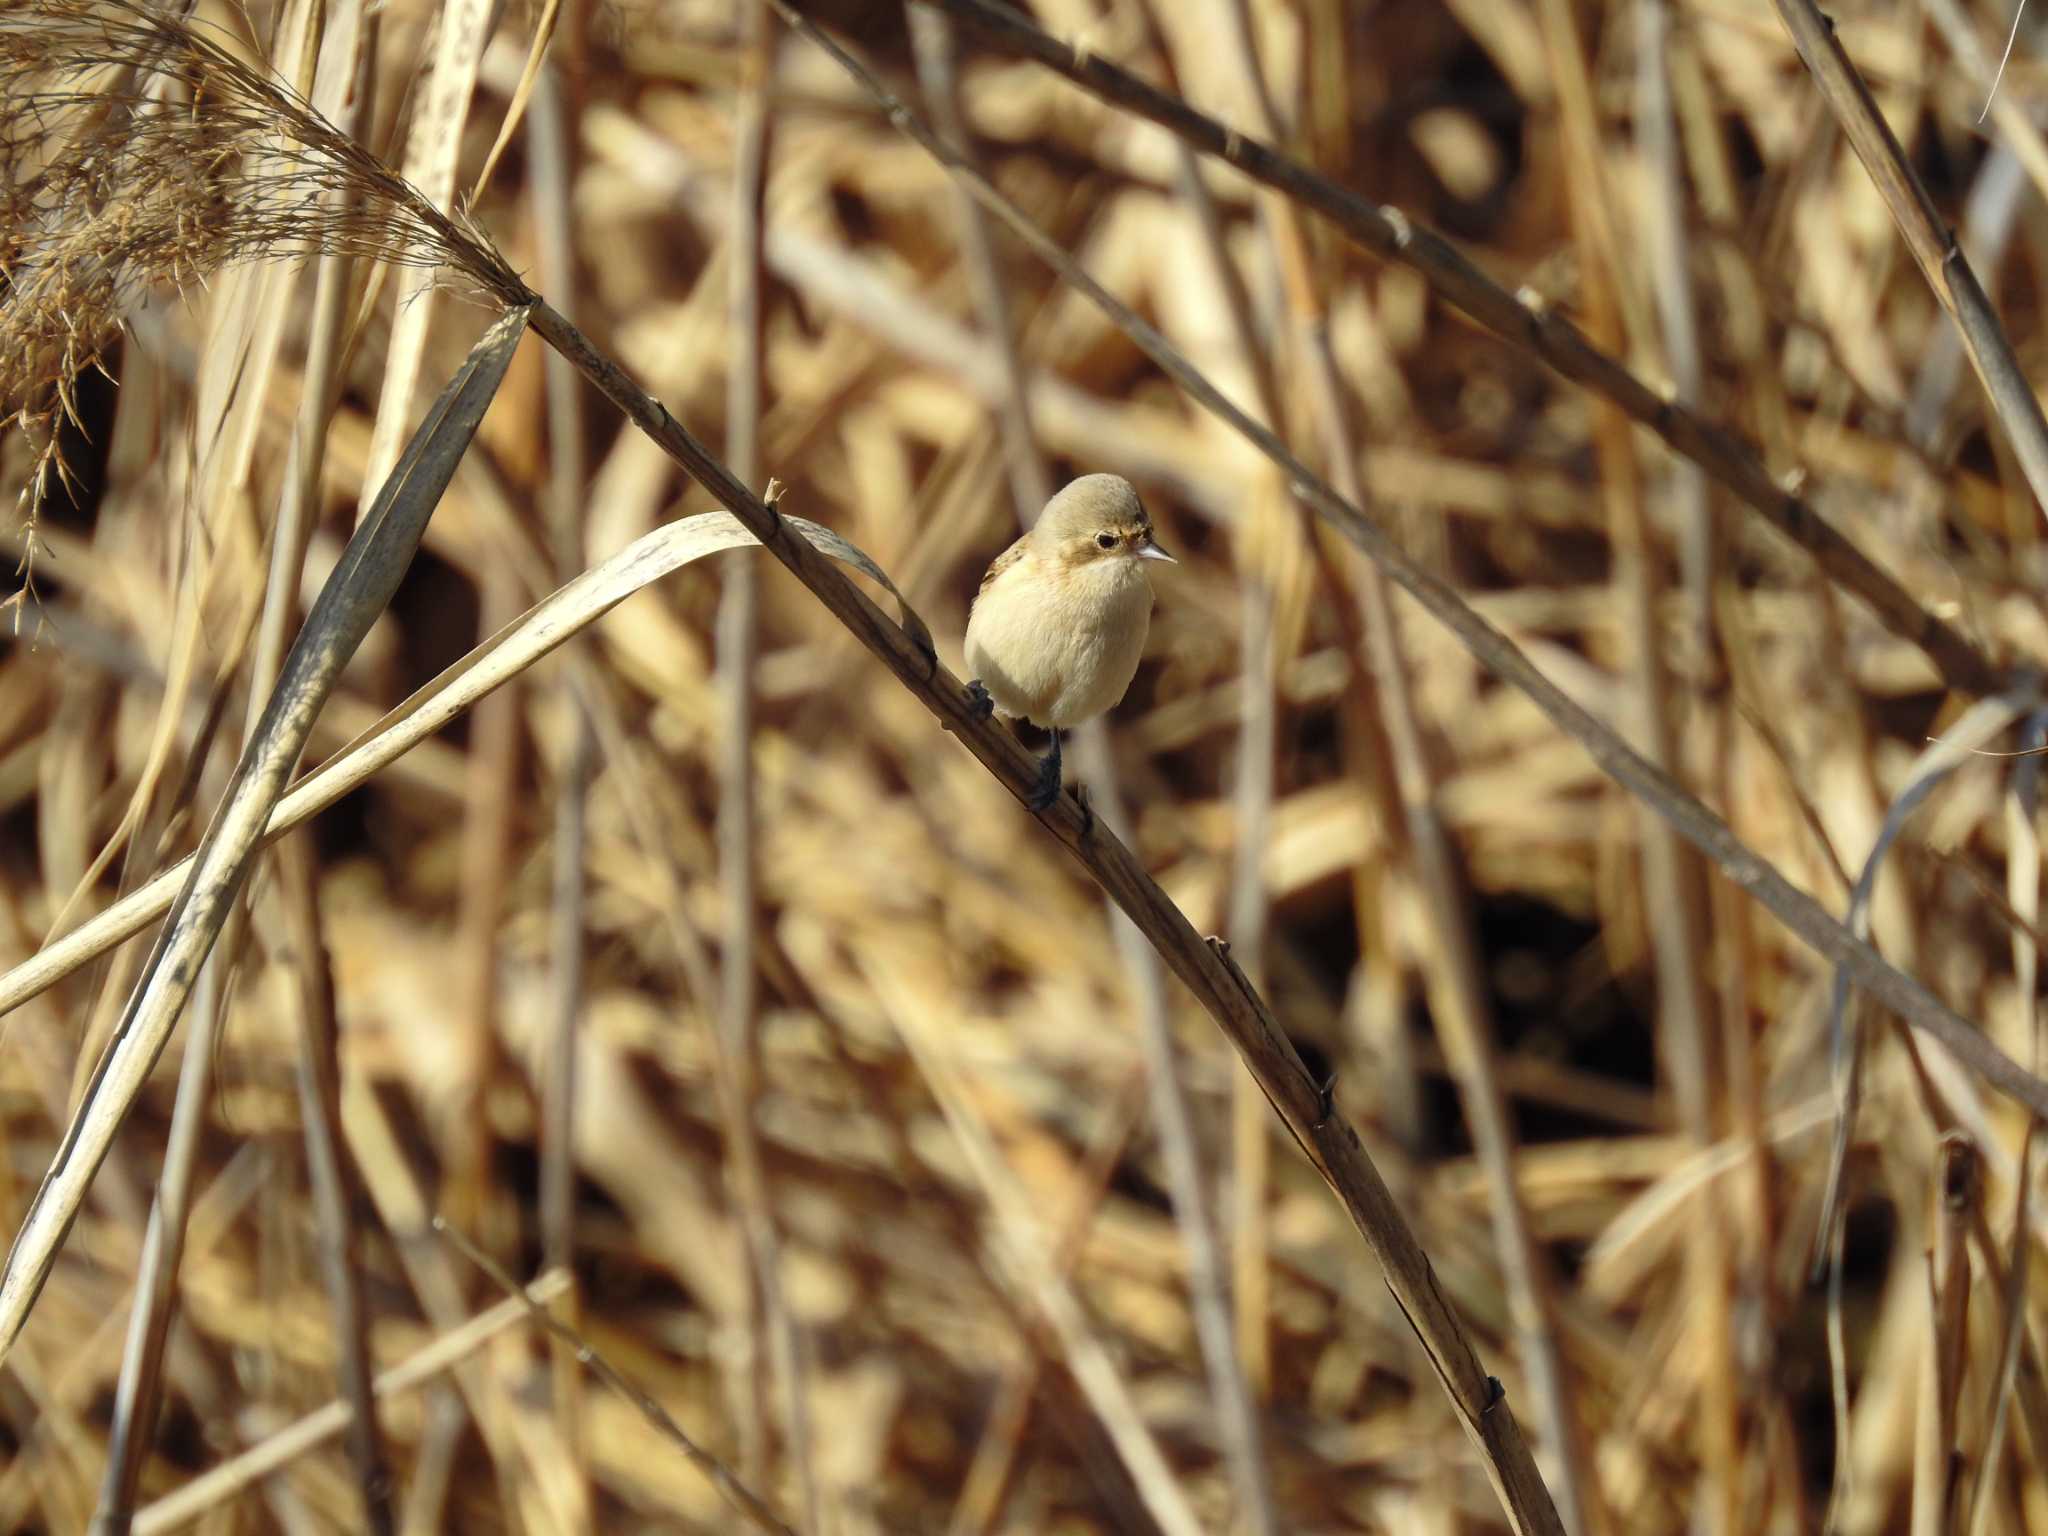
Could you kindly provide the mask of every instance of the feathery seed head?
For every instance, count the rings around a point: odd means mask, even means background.
[[[238,260],[333,254],[448,268],[507,305],[531,300],[525,285],[467,219],[443,213],[284,85],[150,0],[0,0],[0,422],[14,422],[29,435],[37,456],[21,495],[31,522],[52,474],[65,475],[55,444],[79,374],[97,364],[128,312],[151,292],[185,287]]]

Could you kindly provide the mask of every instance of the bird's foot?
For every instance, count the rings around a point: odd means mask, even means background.
[[[1035,813],[1042,813],[1051,808],[1059,796],[1062,782],[1060,738],[1058,732],[1053,731],[1051,749],[1041,761],[1038,777],[1026,802],[1029,809]]]
[[[990,718],[994,711],[994,702],[986,686],[981,679],[977,678],[968,682],[965,692],[970,716],[981,721]]]

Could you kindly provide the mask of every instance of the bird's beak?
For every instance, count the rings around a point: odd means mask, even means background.
[[[1162,561],[1166,563],[1177,564],[1177,560],[1165,551],[1148,536],[1145,541],[1137,550],[1137,558],[1142,559]]]

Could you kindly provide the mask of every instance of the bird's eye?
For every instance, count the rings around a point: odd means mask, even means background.
[[[1099,548],[1106,551],[1113,549],[1118,541],[1117,536],[1110,532],[1101,532],[1096,537],[1096,543]]]

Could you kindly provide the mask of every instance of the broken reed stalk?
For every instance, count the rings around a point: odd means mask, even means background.
[[[1886,628],[1925,651],[1948,686],[1979,695],[1998,691],[2004,670],[1963,634],[1930,612],[1804,499],[1780,486],[1748,443],[1637,377],[1529,289],[1513,294],[1487,276],[1443,237],[1396,209],[1373,204],[1251,136],[1229,127],[1078,45],[1058,41],[1021,14],[989,0],[913,0],[959,18],[999,51],[1037,61],[1112,107],[1132,112],[1320,214],[1363,250],[1417,272],[1437,295],[1506,342],[1527,351],[1565,378],[1603,397],[1705,472],[1812,557],[1827,576],[1863,601]]]
[[[2000,321],[1952,229],[1945,223],[1842,45],[1834,25],[1811,0],[1774,0],[1778,15],[1829,108],[1886,205],[1934,295],[1957,328],[1972,363],[2044,515],[2048,515],[2048,421]]]

